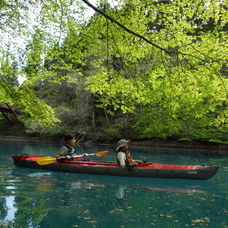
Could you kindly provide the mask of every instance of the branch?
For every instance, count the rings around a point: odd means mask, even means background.
[[[108,15],[104,12],[93,5],[86,0],[82,0],[82,1],[97,12],[101,14],[112,22],[116,24],[122,28],[129,33],[130,33],[136,36],[150,44],[159,49],[166,52],[167,54],[171,53],[169,51],[164,48],[163,48],[147,39],[147,38],[131,30],[110,16]]]
[[[171,55],[175,54],[176,55],[180,54],[184,56],[189,56],[193,58],[195,58],[210,65],[211,67],[211,63],[205,59],[203,59],[197,56],[190,54],[185,53],[178,51],[174,51],[172,50],[170,51],[152,42],[145,37],[131,30],[107,14],[90,3],[86,0],[81,0],[90,7],[97,12],[101,14],[106,18],[112,22],[116,24],[122,28],[129,33],[130,33],[136,36],[150,44],[159,49],[165,52],[166,54]],[[225,88],[226,91],[226,88],[224,84],[224,82],[220,76],[219,77],[222,81]],[[199,5],[203,2],[201,1]],[[198,8],[197,9],[198,11]]]
[[[84,138],[86,134],[84,133],[85,134],[81,136],[81,134],[78,135],[76,139],[76,145],[79,146],[80,140],[81,142]]]
[[[116,24],[122,28],[129,33],[133,34],[133,35],[138,37],[143,40],[157,48],[165,52],[166,54],[171,55],[175,54],[176,55],[180,54],[193,57],[194,58],[196,58],[204,62],[208,62],[207,61],[199,58],[199,57],[191,55],[192,54],[186,54],[179,51],[169,50],[162,47],[152,42],[145,37],[131,30],[125,26],[123,25],[112,17],[107,14],[90,3],[86,0],[82,0],[82,1],[97,12],[101,14],[106,18],[112,22]]]
[[[17,114],[11,107],[8,103],[5,103],[5,104],[14,115],[16,118],[17,116]]]

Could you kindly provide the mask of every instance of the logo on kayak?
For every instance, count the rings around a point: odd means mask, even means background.
[[[187,174],[197,174],[197,171],[188,171]]]

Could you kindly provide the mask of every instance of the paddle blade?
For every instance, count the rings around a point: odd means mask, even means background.
[[[110,152],[108,151],[102,151],[94,154],[99,157],[100,156],[105,156]]]
[[[53,157],[42,157],[36,160],[37,164],[42,165],[46,165],[51,164],[55,162],[56,162],[57,159]]]

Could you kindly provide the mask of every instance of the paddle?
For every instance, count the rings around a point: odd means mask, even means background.
[[[37,164],[42,165],[46,165],[54,163],[59,160],[64,160],[61,158],[59,159],[55,157],[42,157],[36,160]],[[110,152],[108,151],[102,151],[100,152],[99,152],[91,154],[87,154],[87,156],[95,156],[99,157],[101,156],[105,156]],[[81,158],[86,157],[82,155]]]

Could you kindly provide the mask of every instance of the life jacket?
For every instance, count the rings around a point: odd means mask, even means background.
[[[75,154],[76,156],[75,151],[74,147],[69,147],[69,146],[65,144],[64,146],[67,148],[67,155],[74,156]]]
[[[118,152],[122,152],[125,153],[126,157],[125,161],[126,165],[126,166],[135,165],[135,163],[132,158],[131,153],[128,151],[118,151]],[[117,162],[120,166],[119,160],[117,158]],[[119,153],[117,153],[116,157],[118,154]]]
[[[133,159],[132,158],[131,153],[128,151],[125,152],[126,158],[125,163],[128,165],[130,165],[134,163]]]

